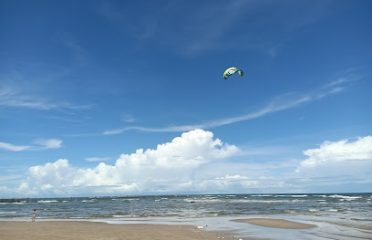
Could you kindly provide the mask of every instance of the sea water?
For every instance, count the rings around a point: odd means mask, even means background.
[[[154,223],[177,224],[190,224],[206,226],[211,230],[232,230],[244,235],[264,237],[275,239],[294,239],[298,238],[305,239],[356,239],[361,238],[372,239],[372,193],[335,193],[331,194],[221,194],[132,196],[89,197],[49,198],[0,199],[0,220],[31,220],[33,209],[37,209],[37,220],[79,220],[98,221],[110,223]],[[318,225],[317,229],[301,230],[270,229],[243,223],[238,223],[230,220],[250,217],[262,217],[279,218]]]
[[[372,193],[356,193],[350,194],[341,193],[337,194],[244,194],[224,195],[220,194],[212,195],[177,195],[155,196],[89,197],[55,198],[0,199],[0,219],[19,218],[25,218],[30,217],[33,209],[37,209],[39,218],[58,219],[66,219],[87,218],[85,219],[128,217],[128,218],[147,217],[200,217],[261,215],[266,214],[295,214],[318,215],[329,215],[348,216],[352,218],[368,221],[372,221]]]

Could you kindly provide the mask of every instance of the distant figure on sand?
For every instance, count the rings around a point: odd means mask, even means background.
[[[36,211],[36,209],[33,209],[32,216],[32,222],[35,222],[37,214]]]

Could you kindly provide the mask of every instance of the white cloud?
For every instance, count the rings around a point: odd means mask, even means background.
[[[62,147],[62,145],[63,141],[59,139],[52,138],[50,139],[38,139],[33,142],[38,145],[39,145],[44,149],[57,149]]]
[[[34,145],[35,144],[39,146],[31,145],[16,145],[9,143],[4,142],[0,142],[0,149],[16,152],[21,151],[32,150],[57,149],[62,147],[62,141],[63,140],[51,138],[53,139],[38,139],[34,141]]]
[[[173,50],[185,56],[193,56],[206,53],[212,50],[220,52],[244,51],[257,52],[277,56],[280,48],[291,40],[293,34],[298,30],[314,23],[321,19],[329,5],[328,1],[320,4],[298,3],[291,2],[290,6],[282,2],[253,0],[253,1],[237,0],[227,2],[223,1],[215,1],[212,5],[207,2],[195,2],[190,4],[190,1],[171,1],[164,4],[157,4],[156,11],[152,11],[152,5],[143,8],[144,13],[150,10],[151,14],[144,14],[139,17],[131,14],[130,9],[119,8],[114,4],[105,2],[98,11],[100,15],[116,26],[119,31],[125,31],[127,35],[134,37],[139,43],[166,46],[169,50]],[[288,7],[296,8],[296,14],[288,14]],[[244,23],[244,32],[240,29],[236,23]],[[271,31],[270,25],[275,25],[275,31]],[[172,21],[176,17],[178,21]],[[178,28],[181,24],[182,29]]]
[[[184,133],[179,137],[174,138],[171,142],[163,144],[159,144],[156,149],[146,149],[148,150],[139,149],[134,153],[129,155],[125,154],[121,155],[116,164],[133,166],[146,165],[157,166],[167,168],[175,168],[194,167],[213,160],[225,158],[235,154],[239,151],[236,146],[225,144],[219,139],[213,139],[213,133],[199,129],[197,129],[192,131]]]
[[[15,87],[9,86],[0,85],[0,107],[23,108],[42,110],[65,109],[73,110],[88,109],[92,107],[91,105],[74,105],[70,103],[66,102],[55,102],[48,100],[35,96],[25,94]]]
[[[321,144],[319,148],[305,150],[304,153],[308,158],[300,163],[300,169],[307,168],[311,168],[332,163],[336,163],[362,161],[368,161],[372,162],[372,136],[366,136],[358,139],[354,141],[344,140],[333,142],[327,141]]]
[[[308,158],[300,162],[292,177],[297,178],[295,185],[300,186],[304,189],[311,189],[314,191],[322,191],[319,189],[333,189],[333,192],[338,191],[371,191],[372,181],[372,136],[364,136],[353,141],[349,140],[343,140],[332,142],[328,141],[323,143],[317,148],[305,150],[304,153]]]
[[[89,157],[85,158],[86,161],[91,162],[103,162],[107,161],[111,159],[110,157]]]
[[[55,106],[55,105],[49,102],[34,97],[22,95],[17,91],[13,88],[4,86],[0,86],[0,106],[8,107],[12,107],[31,108],[41,110],[48,110],[56,107]]]
[[[127,123],[132,123],[136,121],[135,117],[129,114],[124,114],[122,117],[122,121],[126,122]]]
[[[344,80],[340,81],[336,84],[327,84],[314,91],[309,92],[305,94],[298,96],[293,96],[293,94],[286,94],[276,98],[270,102],[265,106],[253,112],[247,113],[239,116],[233,117],[229,117],[210,121],[198,124],[180,125],[176,126],[164,127],[153,127],[133,126],[122,128],[107,130],[102,133],[104,135],[114,135],[123,133],[131,130],[145,132],[181,132],[188,131],[199,128],[204,129],[210,129],[223,126],[256,119],[274,113],[301,106],[307,103],[315,101],[321,99],[330,95],[338,93],[347,88],[341,85],[344,83],[348,83],[345,77]]]
[[[57,185],[58,184],[66,184],[70,185],[73,180],[74,179],[70,177],[75,175],[76,170],[69,166],[68,160],[64,159],[60,159],[52,163],[46,163],[45,165],[41,165],[30,167],[28,172],[29,174],[29,178],[33,180],[33,184],[42,186],[45,184]]]
[[[157,145],[155,149],[139,149],[131,154],[122,154],[113,165],[107,164],[102,162],[93,168],[78,168],[71,166],[68,160],[64,159],[60,159],[54,162],[36,166],[30,167],[27,181],[22,183],[23,189],[27,187],[29,193],[36,193],[44,195],[52,194],[56,195],[77,194],[83,194],[85,190],[89,194],[117,194],[131,192],[151,192],[164,190],[169,191],[173,190],[176,191],[178,187],[189,181],[194,171],[203,165],[236,156],[240,151],[238,147],[224,143],[220,140],[215,138],[212,132],[197,129],[185,133],[169,142]]]
[[[305,150],[306,159],[301,161],[295,160],[257,161],[256,155],[246,155],[241,147],[227,144],[214,137],[213,132],[197,129],[182,134],[167,142],[148,149],[137,149],[134,153],[121,154],[114,164],[109,164],[102,162],[91,168],[74,166],[66,159],[62,159],[41,165],[29,167],[27,178],[20,181],[19,187],[12,189],[8,188],[0,189],[0,195],[35,196],[64,196],[134,194],[194,192],[198,193],[285,192],[326,192],[358,190],[369,191],[372,181],[371,173],[372,165],[372,136],[366,136],[352,141],[346,140],[331,142],[325,142],[317,148]]]
[[[7,151],[11,151],[15,152],[28,150],[32,147],[30,146],[20,145],[16,145],[4,142],[0,142],[0,149],[7,150]]]
[[[254,112],[249,113],[239,116],[221,119],[211,121],[199,124],[189,125],[182,125],[169,127],[159,128],[152,128],[135,126],[111,130],[107,130],[102,133],[105,135],[113,135],[120,134],[127,131],[133,130],[145,132],[178,132],[189,131],[196,128],[209,129],[232,124],[236,123],[250,120],[258,118],[267,115],[271,113],[282,111],[287,109],[296,107],[310,101],[314,100],[312,96],[303,96],[298,98],[287,101],[272,101],[266,106]]]

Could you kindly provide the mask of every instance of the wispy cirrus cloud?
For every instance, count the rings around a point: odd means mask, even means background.
[[[128,123],[132,123],[136,121],[136,118],[130,114],[124,114],[122,117],[122,119],[123,121]]]
[[[65,32],[58,34],[58,38],[61,44],[69,51],[71,55],[73,60],[73,64],[74,68],[77,67],[86,65],[89,61],[89,59],[87,55],[87,52],[81,44],[74,38],[72,34]]]
[[[16,152],[23,151],[31,149],[31,146],[25,145],[17,145],[9,143],[4,142],[0,142],[0,149],[8,151]]]
[[[103,162],[107,161],[111,159],[110,157],[89,157],[85,158],[86,161],[91,162]]]
[[[46,99],[31,95],[25,94],[21,91],[11,86],[4,86],[0,85],[0,107],[15,108],[23,108],[39,110],[56,110],[60,109],[71,110],[90,109],[93,105],[75,105],[68,102],[57,102],[51,101]]]
[[[324,1],[320,3],[306,2],[296,3],[283,1],[279,3],[255,0],[249,1],[237,0],[235,1],[215,1],[212,5],[206,2],[172,1],[141,7],[143,14],[139,17],[123,4],[104,2],[97,11],[99,15],[117,27],[118,31],[124,31],[142,44],[154,44],[162,46],[166,43],[167,48],[172,49],[183,55],[190,56],[203,54],[212,50],[223,51],[257,51],[274,56],[278,55],[281,47],[291,39],[294,32],[304,27],[312,24],[320,20],[330,5],[329,1]],[[296,9],[295,13],[288,11],[288,5]],[[244,22],[244,32],[241,28],[240,22]],[[270,27],[275,25],[275,31]]]
[[[209,129],[251,120],[259,118],[274,113],[298,107],[306,104],[343,91],[351,81],[346,78],[339,78],[338,80],[332,81],[317,89],[301,95],[297,95],[292,93],[288,94],[285,94],[274,99],[265,106],[255,111],[244,114],[239,116],[223,118],[209,121],[197,124],[183,125],[179,125],[164,127],[153,127],[135,126],[106,130],[101,134],[106,135],[112,135],[121,134],[128,131],[155,132],[178,132],[189,131],[195,129]]]
[[[132,130],[140,131],[145,132],[181,132],[199,128],[204,129],[210,129],[240,122],[247,121],[262,117],[271,113],[282,111],[291,108],[293,108],[313,100],[310,96],[304,96],[287,102],[278,104],[274,101],[270,103],[264,107],[256,111],[235,117],[225,118],[210,121],[198,124],[172,126],[160,128],[143,127],[139,126],[134,126],[122,128],[117,129],[107,130],[102,133],[105,135],[111,135],[120,134]]]
[[[33,142],[36,144],[40,146],[41,148],[46,149],[57,149],[62,147],[62,145],[63,141],[60,139],[53,138],[49,139],[37,139]]]
[[[7,107],[29,108],[33,109],[44,110],[48,110],[56,107],[56,105],[47,101],[35,97],[24,95],[22,94],[18,91],[11,87],[4,86],[0,86],[0,106]]]
[[[10,143],[4,142],[0,142],[0,149],[8,151],[16,152],[32,150],[40,150],[57,149],[62,147],[62,145],[63,141],[60,139],[53,138],[49,139],[37,139],[33,141],[34,145],[17,145]]]

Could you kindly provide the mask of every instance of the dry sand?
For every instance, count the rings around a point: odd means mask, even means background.
[[[315,225],[302,223],[290,221],[282,219],[262,218],[251,218],[247,219],[239,219],[235,221],[252,224],[260,226],[276,228],[295,229],[307,229],[312,228],[317,226]]]
[[[191,240],[232,239],[232,235],[227,235],[227,233],[217,232],[209,232],[198,229],[194,226],[174,225],[158,225],[136,224],[112,224],[89,222],[54,222],[0,222],[0,240],[7,240],[88,240],[172,240]]]

